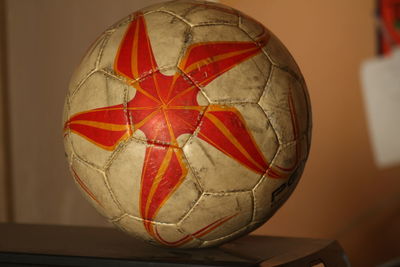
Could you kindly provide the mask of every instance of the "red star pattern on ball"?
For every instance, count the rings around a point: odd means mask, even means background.
[[[183,155],[182,146],[186,140],[184,135],[194,135],[208,143],[250,170],[261,175],[268,173],[270,177],[284,178],[279,172],[271,168],[247,127],[245,121],[237,109],[228,105],[199,105],[198,96],[202,94],[201,89],[221,75],[242,62],[260,53],[262,48],[268,41],[269,35],[265,35],[256,42],[214,42],[196,43],[189,46],[179,63],[175,74],[171,76],[165,75],[159,70],[148,35],[144,16],[138,12],[128,27],[121,43],[115,60],[114,69],[117,74],[124,77],[128,84],[136,89],[134,97],[124,104],[95,109],[76,114],[67,121],[64,129],[68,129],[100,147],[112,151],[122,142],[132,136],[139,138],[135,133],[140,130],[144,135],[147,145],[142,172],[141,187],[139,201],[140,213],[148,233],[162,243],[173,246],[183,244],[195,237],[203,236],[235,216],[224,217],[177,241],[168,241],[163,239],[152,224],[159,210],[184,180],[188,173],[188,167]]]

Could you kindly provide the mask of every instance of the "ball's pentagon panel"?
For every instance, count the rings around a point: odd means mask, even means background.
[[[252,231],[270,218],[289,196],[297,184],[308,156],[311,134],[311,118],[308,94],[301,72],[290,54],[277,37],[255,20],[229,7],[204,1],[183,0],[161,3],[136,12],[112,25],[93,43],[72,77],[64,109],[64,144],[71,171],[77,185],[96,209],[119,228],[136,237],[153,244],[182,248],[191,248],[215,246]]]

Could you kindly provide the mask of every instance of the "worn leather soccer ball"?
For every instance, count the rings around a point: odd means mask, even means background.
[[[284,45],[268,30],[255,20],[227,6],[201,1],[183,0],[163,3],[135,12],[109,28],[96,40],[83,59],[72,78],[66,100],[64,115],[64,142],[70,168],[77,185],[95,208],[117,227],[147,242],[168,246],[188,248],[215,246],[250,232],[268,220],[293,191],[302,173],[309,152],[311,123],[309,98],[302,74]]]

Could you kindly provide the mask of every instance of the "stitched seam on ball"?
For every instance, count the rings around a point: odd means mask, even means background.
[[[242,29],[241,26],[243,22],[243,19],[240,13],[238,13],[238,25],[237,26],[241,29]]]
[[[261,109],[262,107],[259,103],[263,97],[267,94],[267,90],[270,85],[270,84],[272,80],[273,73],[275,72],[275,66],[271,65],[270,71],[266,82],[262,93],[259,98],[258,102],[256,102],[260,105]]]
[[[307,137],[308,133],[306,132],[304,133],[303,133],[297,138],[284,143],[281,143],[280,145],[281,147],[285,147],[293,145],[298,142],[302,140],[302,139]]]
[[[108,179],[107,174],[105,171],[103,175],[104,179],[104,182],[107,189],[113,201],[118,208],[120,212],[121,213],[127,212],[122,208],[122,206],[118,200],[117,200],[113,191],[110,185]]]
[[[208,191],[204,192],[204,196],[226,196],[238,194],[245,193],[249,193],[253,190],[231,190],[233,191],[223,192],[210,192]]]
[[[125,213],[115,218],[108,220],[113,223],[121,221],[122,219],[130,215],[127,213]],[[132,215],[130,216],[133,220],[134,219],[138,221],[142,222],[142,219],[138,217]]]
[[[196,126],[196,128],[191,135],[182,146],[181,148],[183,152],[184,150],[184,149],[188,143],[192,142],[192,139],[196,137],[197,137],[198,134],[200,130],[201,122],[200,120],[197,128]],[[204,112],[206,112],[208,108],[206,108]]]
[[[194,28],[195,27],[212,26],[229,26],[238,27],[238,23],[236,23],[238,22],[234,23],[227,22],[221,21],[217,22],[201,22],[196,24],[192,24]]]
[[[103,168],[99,166],[94,163],[93,163],[77,154],[75,150],[75,146],[73,141],[71,137],[70,140],[70,142],[73,150],[74,152],[75,157],[81,161],[84,162],[89,165],[95,169],[99,171],[104,172],[104,169]]]
[[[85,75],[85,76],[77,85],[72,91],[70,95],[70,98],[73,98],[78,91],[83,85],[92,75],[96,73],[96,69],[95,68],[91,70]]]
[[[123,218],[128,217],[135,220],[139,222],[146,222],[151,223],[155,225],[175,226],[177,226],[177,224],[173,223],[166,223],[153,220],[146,220],[128,213],[125,213],[120,216],[116,218],[108,220],[110,221],[114,223],[114,222],[118,222],[122,220]]]
[[[218,22],[204,22],[196,24],[194,24],[195,26],[212,25],[222,25],[224,24],[229,25],[233,25],[237,26],[238,25],[238,21],[239,13],[234,9],[228,8],[230,7],[223,8],[217,9],[219,8],[213,8],[209,1],[201,1],[203,2],[201,3],[206,5],[205,9],[201,5],[195,5],[184,14],[184,17],[188,16],[190,13],[193,14],[200,11],[204,11],[206,9],[210,8],[211,10],[215,10],[218,12],[228,15],[228,16],[233,15],[235,16],[237,20],[236,24],[234,24],[222,21]],[[234,13],[235,14],[228,12],[228,10]],[[199,8],[203,8],[204,9],[201,9]],[[201,10],[195,10],[198,9],[199,9]]]
[[[152,75],[158,72],[167,71],[171,70],[172,69],[177,69],[176,65],[168,65],[166,66],[158,67],[154,70],[149,71],[147,72],[143,72],[140,76],[135,79],[130,79],[118,74],[112,69],[106,67],[104,68],[98,69],[97,71],[101,72],[125,83],[130,86],[135,83],[142,81]]]
[[[304,79],[305,78],[299,77],[299,75],[297,74],[291,69],[290,68],[278,65],[276,65],[276,68],[281,69],[279,70],[283,71],[287,73],[294,79],[302,85],[302,83]],[[294,62],[294,59],[293,60]]]
[[[83,159],[75,153],[75,157],[77,161],[79,161],[85,165],[87,165],[92,168],[101,173],[102,174],[104,174],[104,170],[96,166],[92,163],[84,159]]]
[[[257,103],[259,102],[264,92],[266,86],[271,76],[272,67],[274,66],[270,65],[269,73],[268,73],[267,77],[263,77],[265,81],[262,87],[263,89],[261,93],[259,94],[258,99],[256,102]],[[251,59],[252,61],[260,73],[263,74],[263,72],[260,67],[260,65],[259,67],[257,63],[252,57]]]
[[[251,192],[253,201],[253,206],[252,217],[251,221],[253,222],[255,219],[257,204],[258,206],[254,190],[254,188],[260,184],[260,180],[261,182],[264,178],[264,175],[259,181],[256,186],[254,186]]]
[[[118,145],[111,154],[109,158],[107,160],[104,166],[105,171],[109,171],[109,169],[111,166],[116,157],[135,139],[132,138],[127,138],[127,139],[119,143]]]
[[[131,84],[129,83],[134,83],[140,80],[139,79],[139,78],[134,80],[130,80],[120,75],[116,74],[113,70],[106,68],[102,68],[97,71],[103,74],[103,75],[108,76],[122,82],[127,85]]]
[[[91,168],[94,170],[99,172],[102,177],[102,181],[114,204],[118,209],[119,210],[119,214],[123,213],[123,211],[119,205],[115,200],[112,193],[107,185],[106,180],[106,176],[105,172],[97,169],[93,168],[93,166],[82,160],[74,154],[74,155],[71,160],[71,166],[70,166],[72,169],[72,163],[74,160],[81,163],[81,164],[86,165],[87,168]],[[111,219],[108,216],[109,211],[106,208],[102,207],[103,210],[105,214],[107,214],[106,218]],[[74,180],[76,180],[75,178]]]
[[[264,176],[262,180],[258,183],[256,187],[255,186],[253,190],[254,198],[255,202],[257,202],[256,193],[255,195],[255,190],[259,187],[262,182],[265,182],[267,187],[272,181],[272,179],[267,177],[268,176]],[[254,209],[254,211],[252,221],[256,223],[257,222],[264,222],[267,220],[263,219],[266,216],[260,217],[262,216],[258,214],[257,210],[257,206],[255,204]],[[269,212],[272,210],[271,205],[272,204],[271,199],[268,204],[270,205],[267,207]],[[262,219],[257,220],[256,221],[256,216],[261,218]],[[287,180],[282,180],[282,184],[283,183]],[[265,206],[264,209],[266,208]]]
[[[268,180],[268,176],[265,174],[261,180],[256,184],[252,190],[252,191],[254,195],[254,200],[256,204],[257,200],[257,199],[255,195],[255,191],[260,185],[264,180],[267,184],[267,185],[272,182],[272,179],[270,177]],[[276,160],[277,155],[281,152],[280,151],[287,147],[285,144],[281,144],[275,155],[274,159],[272,161],[270,166],[273,166]],[[262,222],[266,220],[256,221],[255,221],[255,217],[257,213],[256,210],[257,205],[254,206],[253,221],[255,222]],[[297,142],[296,140],[291,142],[292,145],[296,143]],[[299,164],[304,161],[305,160],[301,160],[301,161]],[[295,171],[294,171],[290,174],[292,175]],[[286,181],[288,178],[284,180]],[[268,216],[271,217],[272,215]],[[303,135],[302,135],[303,137],[305,136]],[[283,200],[282,204],[284,202]],[[300,140],[300,137],[299,138]],[[297,171],[297,168],[296,169]]]
[[[182,147],[182,154],[185,160],[185,161],[189,168],[191,172],[194,177],[196,182],[196,186],[200,187],[198,189],[200,193],[199,199],[201,197],[204,192],[204,189],[199,180],[198,175],[196,171],[191,165]]]
[[[298,79],[297,76],[293,76],[293,74],[289,73],[288,73],[292,78],[296,80],[300,87],[302,92],[304,102],[305,102],[307,109],[307,128],[305,134],[310,134],[310,138],[311,137],[312,129],[312,111],[311,107],[310,98],[307,88],[306,81],[305,83],[304,77],[301,77],[301,79]],[[309,146],[308,149],[308,153],[310,149],[310,147]]]
[[[194,79],[193,79],[185,72],[178,66],[177,67],[180,71],[183,76],[187,79],[195,86],[196,86],[203,95],[207,100],[209,104],[214,103],[211,100],[203,90],[202,87],[199,86]]]
[[[69,120],[70,114],[70,108],[71,110],[70,103],[70,93],[68,90],[65,97],[65,104],[63,112],[63,119],[62,126],[64,129],[65,123]],[[68,133],[71,131],[69,130],[71,129],[67,128]],[[63,133],[64,135],[66,134],[64,133]]]
[[[134,18],[134,17],[131,13],[126,19],[122,19],[122,21],[120,23],[113,25],[106,30],[105,33],[111,33],[111,34],[113,33],[119,28],[127,24],[131,23]]]
[[[271,73],[267,83],[264,90],[263,94],[261,96],[259,101],[258,102],[258,104],[264,112],[270,124],[272,129],[273,129],[279,143],[280,144],[284,143],[283,142],[280,135],[279,135],[277,130],[271,120],[269,114],[270,112],[271,111],[266,109],[259,103],[260,102],[262,98],[266,97],[266,95],[268,92],[268,88],[270,87],[272,79],[272,77],[275,71],[275,67],[274,65],[271,69]],[[287,112],[289,111],[285,110],[283,111]]]
[[[192,32],[192,27],[189,27],[184,33],[184,40],[183,45],[180,51],[179,50],[178,58],[176,66],[180,71],[179,67],[179,64],[182,60],[186,53],[188,48],[189,48],[192,43],[193,39]]]
[[[182,224],[184,220],[186,220],[193,211],[199,204],[201,200],[204,196],[204,191],[200,196],[195,203],[182,218],[181,220],[176,223],[176,224],[178,227]]]
[[[269,163],[269,167],[268,168],[262,176],[257,183],[251,190],[253,193],[254,191],[259,185],[263,180],[263,179],[267,179],[264,177],[266,177],[268,172],[272,167],[275,163],[279,150],[280,152],[281,147],[280,143],[279,146],[276,150],[274,154],[274,155]]]
[[[193,12],[193,13],[196,13],[192,11],[194,11],[200,7],[197,5],[192,5],[192,6],[185,10],[185,11],[182,15],[181,17],[186,17],[188,15]]]
[[[185,35],[186,33],[190,34],[192,27],[192,26],[187,23],[188,22],[183,21],[179,18],[178,18],[176,14],[172,12],[171,13],[167,12],[165,12],[162,10],[153,10],[155,11],[150,11],[145,13],[144,16],[154,13],[164,13],[169,15],[173,17],[173,19],[177,19],[185,24]],[[183,43],[182,42],[182,47],[179,51],[175,64],[171,65],[171,68],[176,68],[176,67],[179,63],[187,47],[186,44],[188,43],[185,39]],[[163,70],[163,68],[159,68],[160,72],[164,71]],[[187,31],[188,29],[188,33]]]
[[[239,16],[239,22],[238,27],[243,31],[244,31],[254,42],[256,38],[263,36],[266,32],[268,33],[270,32],[267,32],[264,26],[260,23],[258,23],[261,27],[262,25],[262,32],[259,34],[253,37],[246,31],[247,30],[243,28],[243,17],[240,13]]]
[[[278,67],[279,65],[274,62],[270,56],[265,50],[265,48],[268,44],[268,43],[263,47],[261,47],[261,50],[263,54],[267,57],[271,64],[271,65],[276,66]],[[238,28],[242,31],[255,43],[257,43],[256,41],[246,30],[239,26]],[[263,34],[265,31],[264,29],[264,31]]]
[[[168,10],[156,10],[152,11],[146,12],[146,16],[148,14],[159,12],[168,14],[180,20],[186,24],[190,27],[193,27],[194,25],[184,18],[173,12]]]
[[[288,199],[290,197],[300,181],[301,175],[300,175],[296,180],[294,184],[292,184],[289,188],[289,190],[284,190],[286,191],[282,192],[283,195],[281,199],[279,199],[278,204],[275,204],[275,206],[270,208],[270,210],[271,212],[262,218],[258,220],[254,221],[254,223],[263,223],[273,216],[279,209]],[[296,169],[292,172],[292,176],[299,168],[303,168],[303,172],[304,171],[304,167],[306,160],[301,160],[298,165]],[[270,204],[272,205],[272,201]]]
[[[270,83],[272,78],[273,72],[275,67],[279,68],[279,66],[274,63],[271,59],[268,54],[266,54],[264,50],[265,46],[263,47],[261,47],[262,54],[267,58],[270,64],[271,64],[270,69],[268,76],[268,77],[265,83],[263,92],[261,93],[257,102],[258,104],[262,98],[265,94],[266,93],[266,89]],[[240,29],[255,43],[256,43],[256,40],[250,36],[250,34],[244,29],[239,26],[239,30]],[[265,33],[265,29],[263,27],[263,34]],[[256,66],[258,67],[257,63]],[[260,72],[262,73],[261,70]]]
[[[246,225],[235,231],[234,232],[222,237],[217,238],[212,240],[208,240],[204,241],[204,245],[207,245],[207,243],[211,243],[218,242],[224,239],[228,239],[236,236],[238,233],[245,232],[247,228],[251,228],[249,227],[253,224],[251,220],[250,223]],[[223,249],[220,249],[226,253],[228,253],[228,251],[227,251]],[[236,255],[237,257],[237,254]]]
[[[191,135],[192,136],[188,138],[185,143],[182,147],[183,150],[183,148],[191,137],[196,133],[196,137],[200,129],[205,113],[206,113],[211,101],[205,93],[200,86],[197,85],[193,79],[189,76],[181,69],[180,69],[178,65],[177,68],[181,73],[181,75],[185,78],[183,79],[188,79],[190,82],[192,84],[199,89],[200,93],[204,94],[203,95],[206,99],[208,103],[207,107],[206,108],[200,116],[200,117],[198,120],[198,122],[196,128]]]
[[[100,52],[101,46],[103,45],[105,38],[106,35],[103,36],[103,33],[99,38],[99,40],[93,44],[93,49],[92,49],[88,52],[92,53],[99,45],[99,50],[95,56],[96,56],[96,61],[95,59],[93,68],[88,71],[88,73],[86,73],[83,79],[77,83],[76,87],[72,90],[71,95],[71,97],[73,97],[84,83],[92,74],[96,72],[97,66],[97,62]],[[79,63],[82,64],[82,63],[83,62]]]
[[[98,68],[103,55],[104,50],[110,38],[111,34],[106,33],[104,37],[103,41],[100,46],[98,54],[96,59],[95,66],[96,71]]]
[[[68,161],[68,168],[71,168],[72,166],[73,159],[77,156],[76,155],[74,151],[73,152],[73,147],[71,147],[71,152],[72,150],[70,157],[70,159]]]

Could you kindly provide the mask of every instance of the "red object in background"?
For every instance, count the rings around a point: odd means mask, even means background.
[[[382,27],[379,33],[379,52],[382,54],[388,54],[391,50],[394,45],[400,45],[400,0],[379,0],[378,5],[379,9],[378,10],[378,15],[381,22]]]

